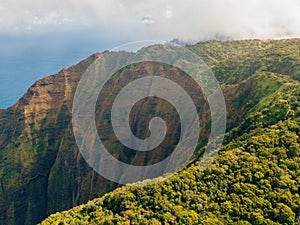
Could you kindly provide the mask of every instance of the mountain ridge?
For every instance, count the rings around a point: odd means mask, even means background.
[[[0,197],[1,201],[0,206],[0,224],[34,224],[39,222],[48,215],[58,211],[65,210],[94,198],[99,197],[105,193],[114,189],[117,185],[104,179],[98,175],[89,167],[81,156],[75,143],[71,126],[72,98],[81,76],[87,68],[97,57],[101,57],[101,53],[96,53],[76,65],[63,70],[56,74],[37,81],[19,101],[13,106],[0,111],[0,125],[1,129],[0,140],[1,184]],[[206,42],[187,47],[203,57],[208,65],[212,68],[223,89],[228,109],[228,128],[235,136],[241,136],[243,132],[238,127],[240,122],[244,122],[244,127],[255,126],[253,120],[259,119],[261,115],[252,114],[245,120],[246,113],[263,99],[265,94],[272,95],[281,85],[277,85],[277,80],[288,80],[287,77],[298,78],[299,55],[295,51],[299,45],[300,39],[292,39],[277,41],[253,41],[258,45],[274,45],[268,49],[274,52],[274,60],[270,59],[269,52],[265,53],[263,50],[252,53],[255,45],[246,41],[238,42]],[[135,73],[140,70],[151,71],[151,67],[144,65],[138,65],[137,68],[126,68],[125,72]],[[232,56],[237,46],[241,47],[237,51],[234,60],[230,59],[226,54]],[[291,63],[297,69],[282,70]],[[194,156],[194,160],[201,156],[201,150]],[[133,155],[119,155],[125,160]],[[282,72],[287,73],[284,77],[280,78]],[[272,114],[268,115],[265,110],[267,118],[272,118]],[[244,52],[244,56],[238,57],[240,52]],[[249,57],[245,59],[243,58],[247,52]],[[139,124],[140,130],[144,127]],[[257,65],[258,61],[264,62]],[[231,48],[231,51],[223,51]],[[243,76],[238,76],[239,72]]]

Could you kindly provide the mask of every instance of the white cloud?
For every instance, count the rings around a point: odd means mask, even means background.
[[[165,11],[165,16],[167,19],[171,19],[173,15],[173,11],[171,7],[167,7]]]
[[[6,1],[0,0],[0,34],[7,33],[22,32],[22,30],[34,32],[42,27],[45,30],[55,27],[62,27],[67,31],[75,27],[80,28],[91,27],[100,32],[104,30],[112,35],[118,35],[122,34],[122,38],[134,40],[143,39],[166,39],[179,38],[185,40],[199,40],[213,37],[217,34],[223,36],[229,36],[236,39],[249,38],[265,38],[300,37],[300,0],[254,0],[250,1],[236,0],[147,0],[143,1],[137,0],[46,0],[42,1],[30,0],[14,0]]]
[[[57,12],[55,11],[50,11],[50,12],[44,15],[38,16],[39,15],[34,16],[33,21],[32,19],[32,24],[37,25],[59,25],[72,22],[72,20],[73,19],[64,17]]]
[[[143,17],[142,17],[141,21],[143,22],[141,23],[148,24],[149,25],[154,23],[155,22],[152,17],[153,16],[145,16]]]

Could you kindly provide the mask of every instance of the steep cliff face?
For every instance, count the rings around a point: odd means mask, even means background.
[[[83,202],[91,198],[99,196],[116,186],[96,175],[83,160],[76,147],[72,132],[71,119],[72,98],[77,84],[81,76],[98,55],[94,55],[76,65],[61,71],[55,75],[44,78],[36,82],[20,100],[11,108],[1,111],[0,119],[1,135],[0,145],[1,169],[1,189],[0,218],[1,224],[35,224],[47,215],[58,210],[62,210]]]
[[[82,157],[76,145],[72,129],[71,118],[73,97],[78,83],[82,75],[93,61],[102,54],[95,54],[76,65],[63,70],[56,74],[37,81],[15,105],[5,110],[0,109],[0,175],[1,179],[0,198],[0,224],[34,224],[39,222],[48,215],[55,212],[64,210],[85,202],[90,199],[97,198],[118,186],[100,176],[91,169]],[[273,93],[281,86],[280,77],[283,73],[297,79],[298,70],[295,65],[299,64],[299,57],[292,49],[299,48],[299,39],[272,42],[254,41],[254,44],[246,41],[242,42],[230,42],[226,43],[216,42],[201,43],[190,47],[191,50],[203,56],[222,84],[228,112],[228,130],[235,128],[248,112],[261,101],[264,97]],[[166,151],[159,151],[161,154],[139,154],[129,151],[117,151],[111,153],[121,160],[128,161],[137,165],[154,163],[167,156],[169,146],[175,144],[178,137],[176,126],[176,119],[169,116],[173,109],[169,106],[161,106],[160,102],[149,99],[136,105],[140,112],[158,112],[163,111],[170,120],[171,138],[165,142]],[[128,77],[135,77],[142,73],[151,75],[154,70],[163,76],[177,77],[181,72],[175,69],[170,70],[160,65],[154,64],[141,63],[132,68],[126,68],[120,72],[119,79],[128,82]],[[199,114],[202,121],[204,134],[199,144],[199,148],[204,145],[209,129],[209,120],[208,107],[205,99],[202,95],[193,97],[198,104]],[[133,131],[137,136],[144,137],[148,135],[144,128],[148,118],[141,119],[142,115],[132,113]],[[106,109],[111,103],[111,99],[106,99],[104,94],[104,99],[99,98],[96,110],[97,115],[104,115]],[[111,93],[117,93],[121,86],[114,79],[107,91]],[[110,132],[103,132],[110,127],[98,130],[104,134],[104,139],[114,142],[116,137]],[[269,58],[271,53],[276,56],[273,61]],[[100,119],[96,125],[101,126]],[[197,152],[194,159],[201,154]]]
[[[299,70],[294,70],[300,66],[299,42],[295,45],[295,40],[287,41],[273,42],[274,49],[270,57],[270,42],[262,42],[263,46],[257,41],[246,41],[241,47],[237,42],[225,43],[213,42],[206,46],[200,43],[200,47],[211,48],[215,45],[221,45],[237,60],[234,65],[241,68],[222,68],[214,67],[215,71],[222,71],[229,74],[220,73],[220,79],[228,78],[223,87],[228,109],[228,129],[224,143],[218,155],[210,166],[203,171],[198,160],[198,151],[188,167],[170,176],[157,178],[154,182],[148,180],[121,187],[99,198],[64,212],[53,214],[40,224],[46,225],[51,224],[197,224],[289,224],[293,225],[300,224],[300,198],[299,193],[300,183],[300,95]],[[239,77],[232,73],[240,70],[245,71]],[[258,62],[260,66],[251,71],[249,65],[254,66]],[[254,47],[257,43],[262,49],[263,54]],[[238,52],[243,53],[243,57],[238,58],[234,55]],[[251,49],[252,55],[246,52],[247,47]],[[220,53],[213,50],[217,58]],[[239,66],[240,60],[245,64]],[[245,56],[249,61],[243,61]],[[228,45],[234,46],[233,50]]]

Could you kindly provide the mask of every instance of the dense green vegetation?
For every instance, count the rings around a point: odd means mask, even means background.
[[[159,184],[148,181],[122,187],[104,196],[104,194],[115,189],[118,185],[102,177],[90,168],[82,157],[75,142],[71,122],[73,97],[78,83],[82,75],[93,61],[102,54],[95,54],[77,64],[36,82],[15,105],[7,109],[0,109],[0,224],[30,225],[38,223],[52,213],[66,210],[95,199],[87,204],[63,213],[51,216],[44,223],[64,224],[73,223],[137,223],[173,223],[186,224],[193,223],[230,224],[234,223],[247,224],[244,220],[254,224],[299,224],[299,123],[300,39],[271,41],[250,40],[222,42],[210,41],[188,46],[192,51],[200,55],[213,70],[223,89],[228,114],[226,138],[219,156],[214,163],[204,171],[200,170],[202,149],[209,131],[209,118],[208,107],[196,88],[190,88],[194,100],[199,104],[199,115],[203,125],[203,133],[196,152],[188,166],[182,171],[166,178],[159,178]],[[162,76],[169,76],[178,82],[182,76],[176,69],[159,65],[139,64],[130,66],[120,71],[119,81],[130,82],[129,78],[133,78],[142,74],[150,74],[153,69]],[[159,151],[153,154],[145,155],[116,148],[112,153],[121,160],[143,165],[159,161],[167,151]],[[106,97],[113,92],[117,92],[122,87],[113,80],[111,86],[107,86],[96,108],[96,115],[106,114],[109,104]],[[168,115],[172,112],[166,105],[141,103],[145,112],[152,111]],[[170,135],[164,146],[169,151],[178,136],[172,134],[177,133],[173,117],[165,116],[170,119]],[[142,137],[145,133],[145,124],[143,120],[136,119],[136,133]],[[108,145],[115,144],[110,131],[100,124]],[[113,60],[120,60],[124,55],[116,53]],[[153,51],[157,51],[157,46],[153,46]],[[183,85],[190,85],[183,81]]]
[[[51,215],[41,224],[184,224],[285,224],[289,225],[300,224],[300,84],[300,53],[300,39],[277,41],[237,41],[224,43],[212,41],[188,47],[203,57],[221,82],[228,104],[229,122],[231,117],[239,117],[229,125],[224,144],[214,162],[205,170],[201,169],[200,149],[188,167],[178,173],[159,178],[153,181],[149,180],[121,187],[99,198],[67,211]]]
[[[223,147],[217,160],[206,171],[201,171],[196,164],[157,183],[147,185],[147,181],[132,185],[125,186],[87,204],[59,214],[53,215],[41,224],[50,224],[54,221],[63,224],[78,224],[114,224],[118,223],[125,224],[172,224],[176,223],[183,224],[294,224],[299,223],[300,198],[299,193],[300,171],[300,160],[299,156],[300,150],[299,139],[300,125],[299,121],[288,119],[270,127],[259,127],[242,136]]]
[[[189,49],[203,57],[204,61],[212,68],[219,81],[219,82],[230,83],[235,83],[242,80],[258,71],[264,71],[287,75],[291,76],[293,79],[300,80],[299,43],[299,39],[289,39],[280,41],[272,40],[263,41],[257,40],[227,41],[229,42],[210,41],[189,46]]]

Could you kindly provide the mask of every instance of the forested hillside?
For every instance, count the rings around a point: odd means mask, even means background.
[[[300,71],[300,39],[277,41],[260,41],[256,40],[227,42],[223,43],[215,41],[200,43],[189,48],[203,57],[214,72],[222,85],[228,108],[228,129],[224,143],[219,153],[213,164],[203,171],[199,165],[201,158],[201,148],[189,166],[176,174],[121,187],[99,198],[65,212],[55,214],[46,219],[42,224],[300,224],[300,198],[299,194],[300,182]]]
[[[193,96],[200,103],[199,117],[203,123],[203,136],[189,164],[178,173],[159,178],[154,182],[150,180],[122,187],[102,177],[90,168],[81,155],[76,144],[72,128],[72,104],[75,91],[80,79],[88,67],[103,55],[98,53],[93,55],[74,66],[62,70],[57,74],[43,78],[30,87],[27,93],[12,107],[0,110],[0,224],[37,224],[51,214],[42,224],[212,224],[299,224],[300,200],[299,194],[300,178],[300,104],[300,39],[266,41],[252,40],[220,42],[216,41],[203,42],[187,47],[192,51],[202,57],[214,73],[220,83],[226,103],[227,113],[227,129],[223,146],[213,164],[204,170],[199,166],[209,130],[209,120],[207,116],[207,107],[203,96]],[[111,153],[117,158],[141,165],[153,164],[169,154],[168,144],[173,145],[178,138],[178,132],[173,122],[173,118],[169,118],[171,133],[165,147],[168,151],[150,155],[141,155],[118,148]],[[180,70],[155,64],[140,63],[126,68],[119,72],[119,80],[125,80],[139,74],[150,74],[154,71],[162,76],[180,77]],[[106,109],[112,99],[102,95],[96,107],[96,115],[101,115]],[[162,108],[155,104],[141,104],[142,111],[158,111]],[[144,135],[145,122],[137,119],[135,129],[140,136]],[[106,90],[113,93],[121,89],[114,79]],[[114,135],[102,129],[108,144],[114,143]],[[170,109],[164,111],[165,115],[169,115]],[[70,210],[60,213],[52,214],[64,210]]]

